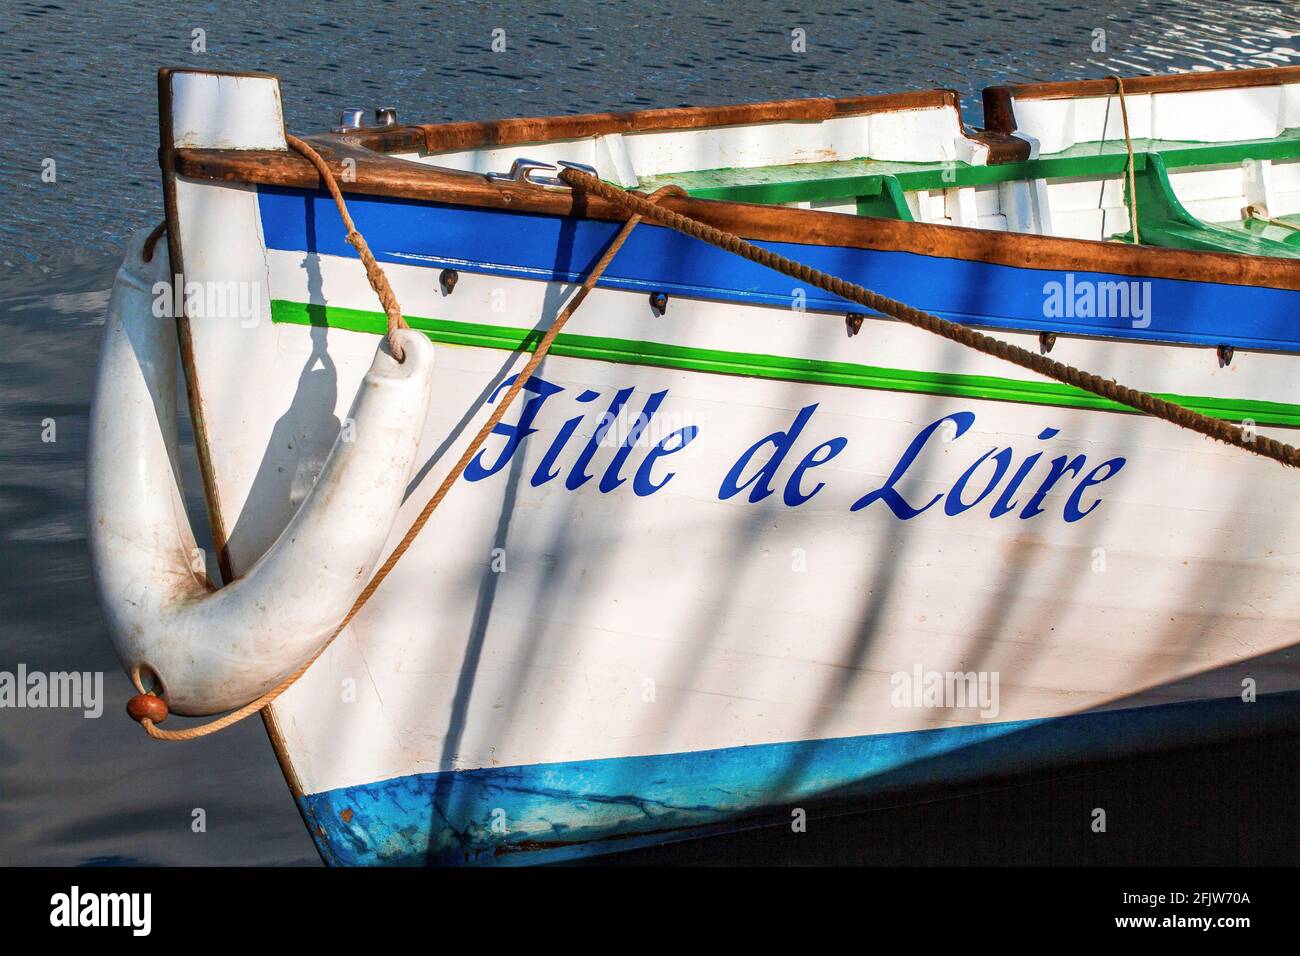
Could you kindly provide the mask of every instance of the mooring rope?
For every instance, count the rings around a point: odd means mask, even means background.
[[[1300,449],[1135,389],[1075,368],[1009,342],[1002,341],[823,272],[753,244],[733,234],[648,202],[644,197],[615,187],[579,170],[567,167],[558,176],[573,188],[599,196],[622,207],[625,211],[715,246],[830,293],[981,352],[1217,440],[1294,467],[1300,467]]]
[[[306,662],[267,693],[246,705],[205,724],[174,731],[156,726],[169,714],[164,700],[145,689],[138,671],[131,676],[139,693],[128,702],[128,712],[153,739],[173,741],[190,740],[216,733],[264,709],[299,680],[362,609],[417,538],[432,515],[546,357],[557,335],[589,294],[642,218],[634,214],[626,221],[538,342],[535,350],[493,411],[383,564],[372,577],[338,626]],[[290,144],[312,160],[335,199],[349,232],[349,239],[361,252],[364,260],[369,253],[362,238],[356,232],[330,168],[311,147],[293,137],[286,137]],[[390,301],[395,308],[397,303],[378,264],[369,257],[379,281],[371,281],[387,312]],[[665,195],[685,193],[670,183],[642,201],[652,205]],[[389,315],[390,350],[395,329],[408,327],[398,313],[396,326],[391,311]]]
[[[294,150],[300,153],[312,163],[333,199],[347,231],[346,241],[356,248],[363,263],[370,284],[380,301],[387,317],[387,339],[390,352],[399,363],[404,359],[403,351],[397,341],[396,332],[410,328],[402,315],[400,307],[385,274],[352,219],[337,181],[326,162],[315,149],[301,139],[286,133],[286,142]]]
[[[1126,199],[1132,230],[1134,244],[1140,244],[1140,237],[1138,219],[1138,203],[1135,182],[1135,160],[1128,115],[1125,91],[1122,77],[1114,73],[1110,78],[1114,79],[1117,85],[1124,134],[1127,152],[1127,173],[1128,189]],[[1105,139],[1105,130],[1103,129],[1101,138]]]

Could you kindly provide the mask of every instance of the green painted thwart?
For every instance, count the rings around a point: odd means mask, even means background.
[[[1024,381],[993,376],[918,371],[781,356],[715,350],[605,337],[560,333],[551,348],[551,354],[600,361],[799,382],[1088,409],[1127,412],[1128,408],[1073,387],[1051,382]],[[543,332],[409,316],[406,322],[438,343],[510,350],[533,351]],[[384,334],[388,324],[383,312],[271,300],[272,322],[328,327],[361,333]],[[1208,415],[1232,421],[1250,420],[1257,424],[1300,427],[1300,405],[1247,400],[1162,394],[1158,396]]]

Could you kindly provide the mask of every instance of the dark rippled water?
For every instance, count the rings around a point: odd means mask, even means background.
[[[104,671],[106,712],[95,720],[70,711],[0,709],[0,863],[315,863],[316,857],[257,720],[195,744],[154,744],[120,712],[131,688],[117,668],[95,606],[85,551],[82,502],[88,400],[104,307],[121,243],[130,231],[160,219],[154,74],[161,64],[275,72],[281,77],[288,125],[300,133],[330,126],[343,106],[395,105],[405,120],[434,121],[704,104],[814,95],[838,96],[946,85],[962,91],[968,122],[979,125],[978,89],[990,83],[1300,63],[1300,8],[1296,4],[1158,0],[1131,3],[895,2],[618,3],[202,3],[46,3],[0,0],[1,99],[8,111],[0,152],[0,669]],[[491,31],[506,30],[507,52],[491,53]],[[794,28],[806,30],[807,53],[790,51]],[[40,178],[45,159],[55,161],[56,183]],[[195,29],[204,31],[205,53],[191,52]],[[206,833],[191,826],[197,809],[204,810]],[[197,514],[196,478],[187,485]],[[1107,49],[1093,51],[1101,29]]]

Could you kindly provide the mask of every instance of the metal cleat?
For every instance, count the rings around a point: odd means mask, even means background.
[[[554,172],[558,165],[521,157],[514,161],[508,173],[489,172],[485,175],[490,182],[504,183],[509,182],[543,186],[568,188],[567,184],[553,176],[535,175],[542,172]],[[559,161],[559,167],[576,169],[594,176],[596,172],[595,168],[585,164],[567,161]]]

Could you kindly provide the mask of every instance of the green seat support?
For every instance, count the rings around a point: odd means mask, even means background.
[[[1157,153],[1145,153],[1136,165],[1135,176],[1139,233],[1142,244],[1168,248],[1214,251],[1257,256],[1300,258],[1300,243],[1291,239],[1299,234],[1264,222],[1217,225],[1204,222],[1187,211],[1173,191],[1163,158]],[[1132,231],[1119,238],[1132,242]],[[1267,226],[1267,230],[1256,227]]]

